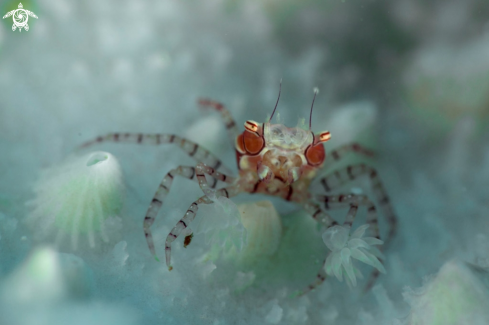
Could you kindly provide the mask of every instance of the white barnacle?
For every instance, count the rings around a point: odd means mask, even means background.
[[[241,217],[241,221],[247,232],[247,243],[241,257],[242,261],[251,261],[260,257],[268,257],[274,254],[277,250],[280,244],[282,233],[282,228],[281,219],[273,204],[269,201],[261,201],[237,205]]]
[[[345,279],[349,286],[356,286],[356,276],[361,277],[361,273],[354,266],[352,262],[352,257],[374,267],[382,273],[386,273],[385,269],[378,258],[382,256],[379,250],[371,245],[380,245],[384,243],[380,240],[373,237],[368,237],[362,238],[369,225],[365,225],[358,227],[356,231],[349,235],[350,229],[351,228],[337,225],[327,229],[322,236],[324,242],[328,248],[332,251],[327,257],[324,268],[328,275],[335,275],[340,282],[343,278],[343,273],[346,273]]]
[[[79,235],[85,235],[91,248],[95,246],[95,233],[99,232],[103,241],[108,242],[109,238],[108,232],[113,232],[110,225],[118,215],[122,207],[124,188],[122,173],[119,163],[114,156],[107,152],[97,151],[81,157],[71,157],[59,165],[52,167],[44,172],[34,188],[37,197],[29,203],[34,209],[26,220],[36,232],[34,236],[40,239],[46,239],[53,234],[57,235],[56,242],[61,245],[66,234],[71,238],[71,247],[77,250]]]

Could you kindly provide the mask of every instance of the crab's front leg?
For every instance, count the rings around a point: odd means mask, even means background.
[[[350,207],[344,222],[344,226],[350,228],[353,224],[359,206],[365,206],[367,209],[367,223],[374,234],[374,238],[380,239],[380,234],[378,226],[378,218],[376,209],[374,204],[369,200],[367,196],[350,194],[343,195],[341,194],[337,195],[315,195],[314,199],[319,202],[323,203],[325,211],[347,207]]]
[[[206,181],[204,174],[208,174],[215,179],[227,183],[233,183],[236,178],[217,172],[215,169],[205,165],[203,163],[199,163],[196,167],[186,166],[180,166],[167,173],[159,185],[145,216],[143,225],[144,231],[148,246],[153,256],[158,260],[155,250],[154,242],[150,228],[154,221],[164,201],[170,190],[175,176],[179,176],[188,179],[193,180],[197,177],[199,185],[204,192],[208,191],[209,186]],[[214,187],[217,182],[215,182],[212,187]]]
[[[393,209],[390,203],[390,200],[384,187],[375,169],[364,164],[359,164],[357,165],[352,165],[335,171],[329,175],[322,178],[320,181],[326,192],[339,188],[345,184],[354,180],[363,175],[367,175],[370,179],[374,193],[386,218],[389,225],[389,232],[386,238],[386,243],[389,243],[393,238],[397,230],[397,219]]]
[[[310,202],[304,205],[305,209],[318,221],[327,227],[326,231],[323,235],[323,239],[332,252],[324,262],[317,275],[316,282],[310,285],[299,294],[304,294],[314,289],[322,283],[328,274],[335,274],[341,281],[343,272],[342,266],[347,274],[348,283],[354,286],[356,285],[356,277],[355,272],[351,264],[350,256],[358,259],[377,268],[381,272],[385,272],[385,270],[380,262],[376,258],[379,254],[378,250],[372,249],[375,255],[365,252],[369,255],[365,255],[363,251],[358,250],[358,245],[370,249],[368,246],[382,244],[377,225],[377,215],[375,207],[371,201],[365,196],[360,196],[350,194],[346,195],[330,195],[332,196],[318,195],[314,198],[318,201],[323,202],[326,210],[350,206],[342,227],[330,217],[330,216],[314,203]],[[368,225],[361,227],[351,235],[349,233],[357,213],[359,206],[366,206],[368,211],[367,221]],[[372,226],[375,237],[360,239],[364,232],[370,226]],[[341,256],[341,260],[337,259]]]
[[[168,235],[165,242],[165,253],[166,263],[170,272],[173,268],[171,265],[171,246],[172,242],[176,240],[180,234],[185,231],[186,237],[192,236],[192,232],[187,229],[192,221],[194,220],[199,208],[199,204],[211,204],[214,202],[206,195],[204,195],[190,205],[184,216],[178,221],[176,225],[171,231]],[[229,198],[237,195],[242,192],[237,184],[231,186],[219,189],[215,193],[216,197],[224,197]]]

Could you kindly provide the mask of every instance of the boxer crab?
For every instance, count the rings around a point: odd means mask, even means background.
[[[190,205],[185,214],[167,236],[165,244],[165,254],[167,267],[171,270],[171,244],[181,235],[185,235],[184,246],[190,244],[193,234],[189,226],[194,219],[201,204],[212,204],[215,197],[234,197],[241,193],[259,193],[279,197],[302,206],[325,230],[323,239],[332,252],[318,273],[316,282],[310,285],[306,291],[313,289],[325,280],[327,274],[334,274],[341,280],[344,268],[348,283],[355,285],[356,281],[351,266],[350,257],[354,257],[383,271],[383,267],[374,255],[380,256],[377,251],[367,252],[369,245],[381,244],[376,208],[366,195],[342,194],[327,195],[310,193],[308,188],[326,159],[323,143],[331,138],[330,132],[326,131],[315,134],[311,131],[312,105],[308,130],[300,127],[289,128],[281,124],[270,124],[278,103],[278,99],[269,121],[264,123],[259,123],[249,120],[244,123],[245,131],[240,133],[228,110],[220,103],[206,99],[200,99],[199,105],[213,109],[220,113],[236,152],[238,171],[238,176],[234,177],[218,171],[223,164],[217,157],[197,144],[173,134],[110,133],[85,143],[83,147],[102,142],[116,142],[159,145],[173,142],[199,163],[195,166],[180,166],[168,172],[159,185],[145,216],[143,224],[144,232],[149,249],[158,261],[151,231],[151,227],[171,187],[173,179],[177,176],[197,181],[204,194]],[[390,225],[388,239],[392,238],[396,229],[396,219],[385,191],[375,169],[362,164],[341,168],[320,179],[325,192],[331,192],[365,174],[370,178],[375,195]],[[355,143],[342,146],[329,154],[337,162],[350,152],[372,157],[372,152]],[[361,227],[350,236],[350,230],[360,205],[368,208],[367,225]],[[349,207],[343,226],[339,225],[327,212],[328,210]],[[373,233],[373,237],[360,239],[367,226]],[[227,185],[214,190],[220,181]],[[370,282],[379,274],[375,270]],[[335,234],[341,238],[335,239]],[[210,176],[208,182],[206,175]]]

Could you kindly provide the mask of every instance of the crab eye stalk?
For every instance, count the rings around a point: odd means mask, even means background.
[[[251,120],[247,120],[244,124],[245,129],[250,132],[256,134],[258,137],[259,135],[258,131],[259,127],[257,122]]]
[[[320,133],[318,137],[318,142],[325,142],[331,139],[331,135],[329,131],[324,131]]]

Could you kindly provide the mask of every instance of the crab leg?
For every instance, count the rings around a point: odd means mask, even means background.
[[[327,157],[332,157],[334,161],[338,161],[340,160],[346,155],[351,152],[360,154],[368,157],[372,157],[374,156],[374,152],[364,147],[357,143],[351,143],[342,146],[333,150],[329,153]]]
[[[167,173],[160,184],[154,196],[145,216],[143,225],[144,231],[148,246],[153,256],[158,260],[155,250],[154,243],[150,228],[154,221],[164,201],[170,190],[175,176],[180,176],[192,180],[197,176],[199,184],[202,190],[208,192],[208,185],[203,174],[207,174],[213,177],[216,181],[211,187],[215,186],[218,180],[222,181],[226,183],[231,183],[235,181],[235,178],[220,173],[200,162],[197,167],[185,166],[180,166]]]
[[[204,195],[190,205],[187,211],[183,217],[178,222],[168,235],[165,242],[165,251],[166,263],[170,271],[172,270],[171,261],[171,243],[176,240],[181,233],[185,231],[186,239],[184,244],[185,248],[191,240],[187,239],[192,237],[192,232],[187,229],[188,225],[194,220],[197,213],[199,204],[210,204],[214,202],[205,195]],[[223,196],[227,198],[235,196],[242,192],[237,185],[233,185],[228,187],[222,188],[216,191],[216,197],[220,197]]]
[[[377,173],[377,171],[373,168],[360,163],[359,165],[348,166],[342,169],[336,170],[332,174],[321,179],[320,181],[326,192],[328,192],[340,187],[346,183],[351,181],[363,175],[367,174],[369,177],[376,197],[386,217],[389,224],[389,232],[387,238],[386,243],[390,242],[394,236],[397,230],[397,219],[395,215],[389,199]]]
[[[375,206],[366,196],[362,195],[358,195],[350,194],[344,195],[340,194],[341,195],[317,195],[313,198],[320,202],[324,203],[324,209],[327,210],[340,208],[348,206],[350,207],[344,222],[344,226],[351,227],[354,221],[355,216],[359,206],[366,206],[368,212],[367,219],[367,223],[373,231],[374,237],[380,239],[380,235],[378,225],[378,221],[377,214]]]
[[[355,179],[365,174],[369,176],[376,197],[386,217],[389,224],[389,231],[387,238],[384,242],[384,248],[393,238],[397,230],[397,219],[395,215],[389,199],[377,173],[377,171],[373,168],[360,163],[359,165],[349,166],[343,169],[337,170],[332,174],[321,179],[321,183],[327,192],[339,187],[350,181]],[[376,279],[380,275],[379,271],[375,268],[364,290],[365,291],[372,287]],[[376,220],[372,219],[370,212],[366,222],[375,223],[374,231],[378,232],[378,228]]]
[[[303,205],[306,212],[310,214],[313,218],[314,219],[326,228],[333,226],[338,224],[330,215],[321,210],[320,206],[313,202],[309,201]]]
[[[308,287],[302,290],[297,293],[298,296],[301,296],[313,290],[322,284],[325,280],[327,276],[327,275],[324,269],[324,264],[326,263],[326,259],[324,259],[323,263],[320,265],[322,265],[316,276],[316,280],[315,282],[308,285]]]
[[[223,120],[225,124],[226,130],[228,132],[228,136],[231,141],[232,145],[234,149],[235,144],[235,140],[239,134],[239,131],[234,120],[229,112],[224,105],[218,102],[208,99],[199,99],[198,101],[199,105],[212,108],[216,110],[220,113]]]
[[[321,195],[316,195],[313,199],[324,203],[324,208],[327,210],[345,207],[346,206],[351,206],[348,212],[343,225],[347,227],[351,227],[354,221],[359,206],[362,205],[366,206],[368,210],[367,222],[373,229],[375,238],[381,239],[380,238],[378,226],[376,209],[374,205],[366,196],[360,195],[349,194],[347,195],[333,195],[329,196]],[[326,261],[325,259],[316,277],[316,282],[309,285],[307,288],[300,292],[300,296],[318,287],[326,278],[326,274],[324,268],[324,264]],[[380,274],[376,269],[372,276],[374,279]]]
[[[308,202],[304,204],[304,208],[314,219],[327,228],[339,224],[335,220],[321,209],[320,206],[313,202]],[[316,282],[310,284],[307,288],[303,290],[297,294],[301,296],[314,289],[323,283],[327,276],[323,266],[326,261],[326,258],[322,265],[323,265],[319,271],[316,277]]]
[[[153,134],[131,133],[110,133],[103,136],[98,137],[81,145],[80,148],[84,148],[92,145],[98,143],[108,142],[123,143],[144,144],[157,145],[170,143],[174,143],[177,145],[191,157],[199,162],[203,162],[217,170],[222,164],[221,160],[220,160],[209,151],[203,148],[197,144],[191,141],[173,134]]]

